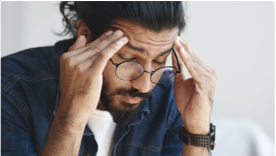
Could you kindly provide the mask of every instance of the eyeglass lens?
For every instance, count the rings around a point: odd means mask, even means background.
[[[124,80],[132,80],[139,77],[140,76],[144,73],[144,69],[142,65],[138,63],[134,62],[124,62],[117,67],[116,71],[116,75],[120,78]],[[172,78],[176,72],[176,69],[172,67],[164,67],[157,70],[153,73],[151,77],[151,81],[154,83],[161,83],[166,81]],[[165,74],[168,76],[163,76],[161,75],[165,72],[170,72],[168,71],[172,71],[171,74]]]

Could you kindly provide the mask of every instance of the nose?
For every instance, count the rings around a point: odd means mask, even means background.
[[[153,84],[150,79],[151,74],[150,73],[144,72],[139,78],[132,80],[131,79],[131,84],[134,88],[138,89],[141,93],[146,93],[150,91],[152,87]],[[152,69],[151,68],[147,68],[147,69],[145,68],[145,70],[147,71],[152,71],[150,70],[146,70],[148,69]]]

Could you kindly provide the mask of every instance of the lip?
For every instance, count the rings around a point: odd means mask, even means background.
[[[124,101],[131,104],[138,104],[142,99],[139,97],[137,97],[133,98],[127,95],[125,96],[123,96]]]

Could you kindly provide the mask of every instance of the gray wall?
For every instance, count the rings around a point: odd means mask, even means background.
[[[217,83],[212,114],[212,120],[221,119],[248,119],[257,122],[274,140],[274,78],[274,57],[274,41],[274,26],[274,2],[187,2],[187,27],[182,36],[190,45],[199,58],[209,66],[217,71],[219,77]],[[59,9],[58,2],[1,2],[1,57],[27,48],[39,46],[52,45],[57,41],[67,37],[60,37],[53,34],[52,31],[62,31],[61,16]],[[189,75],[186,69],[185,74]]]

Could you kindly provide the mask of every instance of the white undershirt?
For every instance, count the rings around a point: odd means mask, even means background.
[[[107,111],[98,110],[96,109],[92,116],[90,118],[88,122],[88,126],[92,131],[94,134],[96,141],[98,145],[98,149],[97,156],[111,156],[113,148],[114,148],[113,138],[116,126],[116,123],[114,123],[113,119],[110,113]]]

